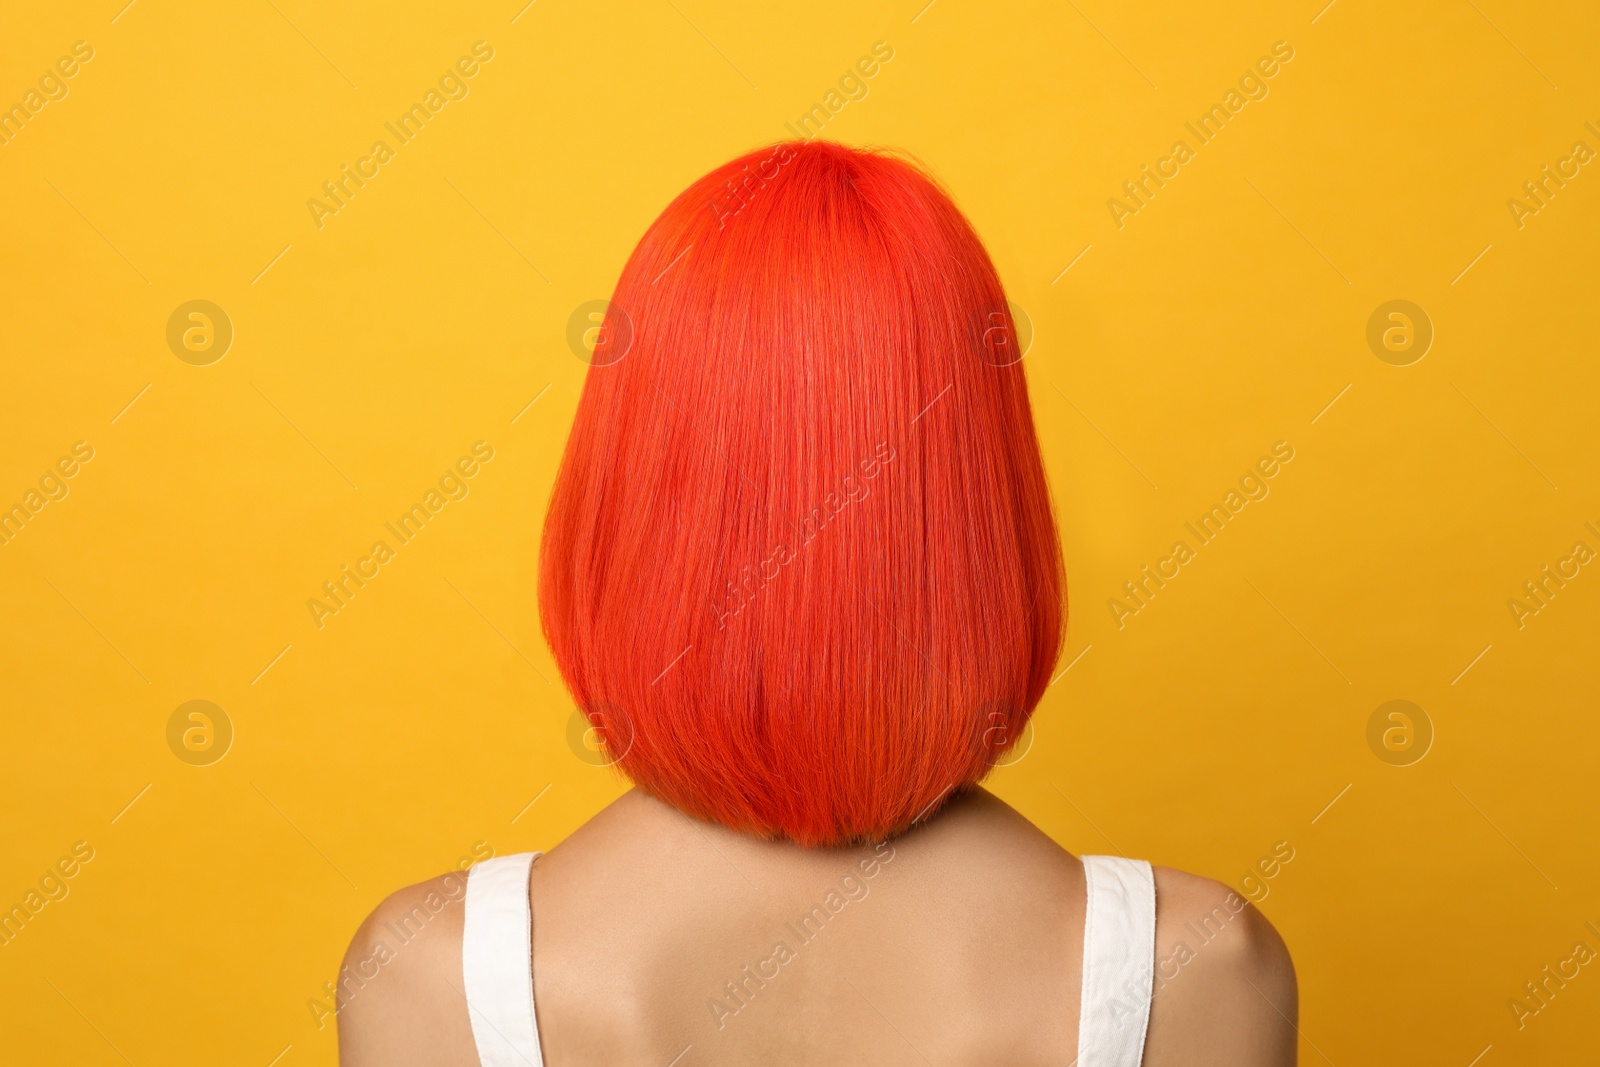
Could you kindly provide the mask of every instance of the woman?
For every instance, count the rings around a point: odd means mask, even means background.
[[[1222,884],[1137,860],[1073,856],[975,783],[1008,751],[1048,684],[1062,644],[1064,579],[1050,502],[1005,294],[977,236],[946,195],[912,165],[888,155],[813,141],[781,144],[731,162],[692,184],[650,227],[624,269],[597,345],[545,523],[539,595],[543,627],[568,687],[635,788],[547,854],[504,857],[391,895],[358,931],[346,961],[381,961],[344,975],[339,1031],[344,1064],[566,1065],[875,1064],[1281,1065],[1295,1062],[1296,983],[1285,947],[1265,918]],[[432,919],[398,949],[389,933],[420,908]]]

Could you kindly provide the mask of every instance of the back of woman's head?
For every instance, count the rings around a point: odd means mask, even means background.
[[[643,789],[693,815],[810,845],[878,838],[909,826],[953,791],[980,779],[1017,739],[1049,681],[1065,625],[1060,555],[1010,312],[994,269],[971,227],[940,188],[905,160],[824,142],[778,144],[724,165],[689,186],[650,227],[623,269],[595,350],[544,526],[539,593],[544,628],[565,681],[623,770]]]

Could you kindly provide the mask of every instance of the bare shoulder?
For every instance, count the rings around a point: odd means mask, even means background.
[[[1296,1063],[1297,989],[1292,961],[1284,942],[1267,918],[1238,892],[1223,883],[1171,868],[1155,867],[1157,914],[1154,991],[1145,1063],[1150,1066],[1226,1064],[1241,1067],[1283,1067]]]
[[[361,924],[347,950],[339,976],[336,1000],[340,1057],[342,1067],[434,1065],[477,1067],[478,1061],[463,993],[461,956],[466,874],[455,872],[401,889],[384,899]]]

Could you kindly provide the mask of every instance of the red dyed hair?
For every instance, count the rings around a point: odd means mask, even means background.
[[[904,828],[985,773],[1018,736],[1048,683],[1065,627],[1061,557],[1010,312],[996,273],[976,234],[945,193],[913,165],[892,156],[819,141],[783,143],[732,161],[693,183],[652,224],[622,270],[584,386],[543,531],[539,592],[543,628],[567,685],[629,777],[641,788],[688,813],[746,831],[816,846],[879,838]]]

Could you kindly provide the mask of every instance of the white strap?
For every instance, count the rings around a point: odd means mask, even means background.
[[[1146,861],[1104,856],[1083,856],[1087,893],[1078,1056],[1076,1067],[1140,1067],[1150,1012],[1154,970],[1155,892],[1151,867]]]
[[[475,1043],[482,1067],[543,1067],[533,1000],[529,882],[531,863],[540,853],[522,853],[489,859],[472,867],[468,875],[463,932],[463,979]]]

